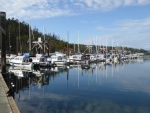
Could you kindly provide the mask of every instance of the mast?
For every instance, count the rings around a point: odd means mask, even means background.
[[[113,39],[112,41],[112,55],[113,53]]]
[[[98,53],[98,43],[97,45],[98,41],[97,36],[96,37],[96,53]]]
[[[78,54],[80,52],[79,43],[79,30],[78,33]]]
[[[29,53],[31,53],[31,34],[30,23],[29,24]]]
[[[106,55],[107,53],[107,37],[106,39]]]
[[[74,39],[74,54],[75,52],[75,37]]]
[[[69,32],[67,32],[67,38],[68,42],[67,45],[67,49],[68,59],[69,57]]]
[[[92,53],[93,43],[92,34],[90,34],[91,44],[90,49],[90,53]]]
[[[20,45],[20,22],[19,23],[19,40],[18,38],[19,41],[18,41]],[[20,50],[20,46],[19,47],[19,52]]]
[[[9,55],[11,50],[10,39],[10,31],[9,33]]]
[[[21,43],[20,30],[20,21],[19,24],[19,42],[20,46],[19,44],[19,50],[22,55],[22,48]]]
[[[105,42],[102,43],[103,47],[103,55],[104,53],[104,48],[105,50],[104,45]]]
[[[18,35],[16,38],[16,55],[18,55]]]
[[[106,39],[106,51],[105,56],[106,54],[106,61],[107,59],[107,52],[108,54],[107,49],[107,37]],[[105,64],[106,74],[106,79],[107,77],[107,66]]]
[[[44,33],[45,30],[43,26],[43,30],[44,40],[44,55],[45,53],[45,31]]]

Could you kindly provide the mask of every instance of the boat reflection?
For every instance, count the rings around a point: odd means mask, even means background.
[[[44,113],[48,111],[57,112],[75,112],[73,108],[76,108],[77,112],[86,110],[85,111],[91,113],[95,112],[99,113],[104,112],[103,109],[104,108],[107,110],[113,107],[121,110],[117,113],[124,112],[125,107],[136,109],[130,111],[136,112],[139,107],[143,109],[143,105],[149,107],[150,95],[149,81],[150,79],[148,66],[149,66],[150,58],[146,63],[145,60],[140,60],[133,60],[121,62],[107,64],[102,62],[98,63],[91,63],[88,69],[84,68],[80,65],[71,65],[69,69],[64,66],[63,67],[47,68],[43,68],[27,70],[28,69],[19,69],[19,73],[21,70],[23,75],[16,74],[17,69],[9,68],[9,73],[7,81],[9,80],[13,80],[15,85],[15,100],[17,104],[24,113],[35,112],[39,112]],[[32,110],[33,111],[27,111],[25,108]],[[62,109],[62,111],[57,111],[58,109]],[[42,109],[40,108],[42,104]],[[99,108],[102,106],[102,109]],[[95,109],[93,112],[93,108]],[[80,105],[77,104],[80,103]]]
[[[49,85],[49,81],[50,79],[55,77],[57,73],[66,72],[67,72],[68,69],[64,66],[57,67],[51,68],[40,68],[36,69],[28,68],[12,67],[12,66],[8,68],[8,77],[6,81],[7,85],[9,86],[11,85],[11,81],[14,81],[15,86],[15,90],[16,94],[20,91],[18,90],[29,90],[30,85],[36,86],[37,84],[38,88],[39,88],[43,87],[41,86]]]
[[[32,68],[24,67],[26,68],[22,67],[9,67],[8,72],[11,73],[12,73],[19,78],[22,77],[26,77],[31,74],[32,74]]]
[[[37,86],[38,89],[40,89],[46,86],[49,86],[51,81],[56,77],[58,77],[57,75],[61,74],[61,75],[65,74],[66,76],[67,83],[67,87],[75,83],[77,87],[80,87],[82,83],[81,84],[81,80],[85,79],[87,81],[83,81],[88,83],[88,85],[99,84],[104,81],[103,79],[113,78],[121,71],[125,70],[127,64],[132,64],[137,61],[133,60],[135,61],[130,61],[120,62],[116,63],[108,64],[102,62],[98,63],[91,63],[90,66],[86,67],[84,67],[80,65],[71,65],[70,68],[66,68],[68,67],[64,65],[63,66],[59,66],[51,68],[48,68],[44,67],[36,69],[30,68],[11,67],[9,67],[8,71],[9,73],[8,78],[6,81],[7,85],[9,86],[11,85],[11,81],[13,80],[15,85],[15,91],[17,95],[21,89],[23,91],[26,90],[31,90],[30,87],[31,86]],[[61,76],[62,78],[64,77],[62,76]]]

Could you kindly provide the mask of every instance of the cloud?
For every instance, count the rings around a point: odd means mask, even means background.
[[[104,0],[106,1],[102,0],[80,0],[80,4],[84,4],[85,8],[89,10],[93,10],[104,11],[109,11],[115,8],[117,8],[123,6],[130,6],[139,5],[143,5],[150,4],[150,1],[148,0]],[[83,5],[82,6],[83,8]]]
[[[86,13],[97,12],[101,12],[110,11],[117,8],[122,7],[134,6],[141,5],[145,5],[150,4],[150,0],[77,0],[28,0],[1,0],[1,4],[0,5],[1,11],[5,11],[6,13],[6,17],[9,18],[15,18],[21,20],[25,20],[25,21],[34,19],[49,18],[63,16],[69,16]],[[150,18],[146,18],[148,19],[140,20],[122,20],[113,24],[116,26],[114,28],[110,28],[101,26],[98,26],[97,29],[103,31],[107,31],[107,35],[104,35],[99,38],[108,38],[108,40],[116,40],[120,45],[124,45],[129,46],[134,42],[134,46],[141,45],[143,45],[140,47],[149,48],[150,42],[148,42],[150,35],[149,30],[150,32]],[[82,21],[83,24],[88,23],[88,21]],[[132,43],[130,40],[132,37]],[[146,45],[145,43],[144,41],[146,41]]]
[[[113,22],[114,26],[114,27],[109,28],[101,26],[98,26],[97,29],[101,31],[105,32],[107,33],[100,37],[103,38],[108,38],[109,43],[110,41],[110,46],[113,39],[114,41],[114,42],[120,43],[119,44],[119,46],[126,46],[138,48],[141,47],[145,49],[149,49],[150,48],[149,44],[150,46],[149,36],[150,38],[150,18],[145,18],[147,19],[139,20],[121,20],[114,23]]]
[[[51,1],[47,0],[35,0],[37,1],[29,0],[15,0],[17,1],[11,0],[4,0],[6,1],[2,1],[0,5],[2,11],[5,11],[7,13],[7,17],[10,18],[29,19],[38,18],[48,18],[57,16],[66,15],[71,15],[71,11],[69,9],[65,8],[60,8],[58,4],[59,2],[59,0],[52,1],[52,0]]]
[[[99,11],[97,12],[105,11],[109,11],[115,8],[121,7],[124,6],[143,5],[150,4],[150,1],[148,0],[104,0],[77,0],[54,0],[14,0],[1,0],[0,8],[1,6],[1,11],[5,11],[7,13],[7,17],[10,18],[15,18],[22,19],[26,18],[30,19],[37,18],[49,18],[58,16],[71,15],[72,15],[84,12],[94,11]]]
[[[113,29],[102,26],[98,26],[97,29],[100,30],[111,30]]]

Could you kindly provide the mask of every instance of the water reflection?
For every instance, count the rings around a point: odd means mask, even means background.
[[[8,85],[10,85],[10,80],[14,79],[15,89],[15,100],[19,108],[22,113],[31,113],[29,112],[45,113],[47,112],[52,113],[100,113],[98,112],[104,113],[108,113],[112,112],[119,113],[150,113],[150,107],[149,109],[150,103],[150,78],[149,74],[150,72],[149,68],[150,64],[150,60],[140,59],[136,60],[126,61],[115,64],[111,63],[109,64],[99,63],[95,64],[91,64],[89,69],[84,69],[79,65],[72,65],[69,69],[65,67],[58,67],[54,69],[42,68],[36,70],[30,69],[25,69],[9,68],[9,72],[8,76],[5,76],[5,81],[6,79]]]

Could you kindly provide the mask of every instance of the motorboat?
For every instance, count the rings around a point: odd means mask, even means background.
[[[69,56],[69,60],[73,62],[75,64],[82,64],[89,63],[90,55],[86,54],[88,55],[84,54],[76,53],[73,55]]]
[[[67,62],[67,58],[66,54],[64,54],[60,52],[54,52],[56,53],[52,55],[51,58],[51,62],[52,64],[61,65],[65,65]]]
[[[32,59],[29,58],[24,56],[17,56],[15,57],[9,61],[10,65],[13,66],[26,67],[33,67]]]
[[[49,67],[51,63],[50,62],[52,61],[48,60],[49,58],[49,57],[42,55],[36,55],[36,57],[30,57],[32,58],[32,62],[33,64],[37,64],[41,67]]]

